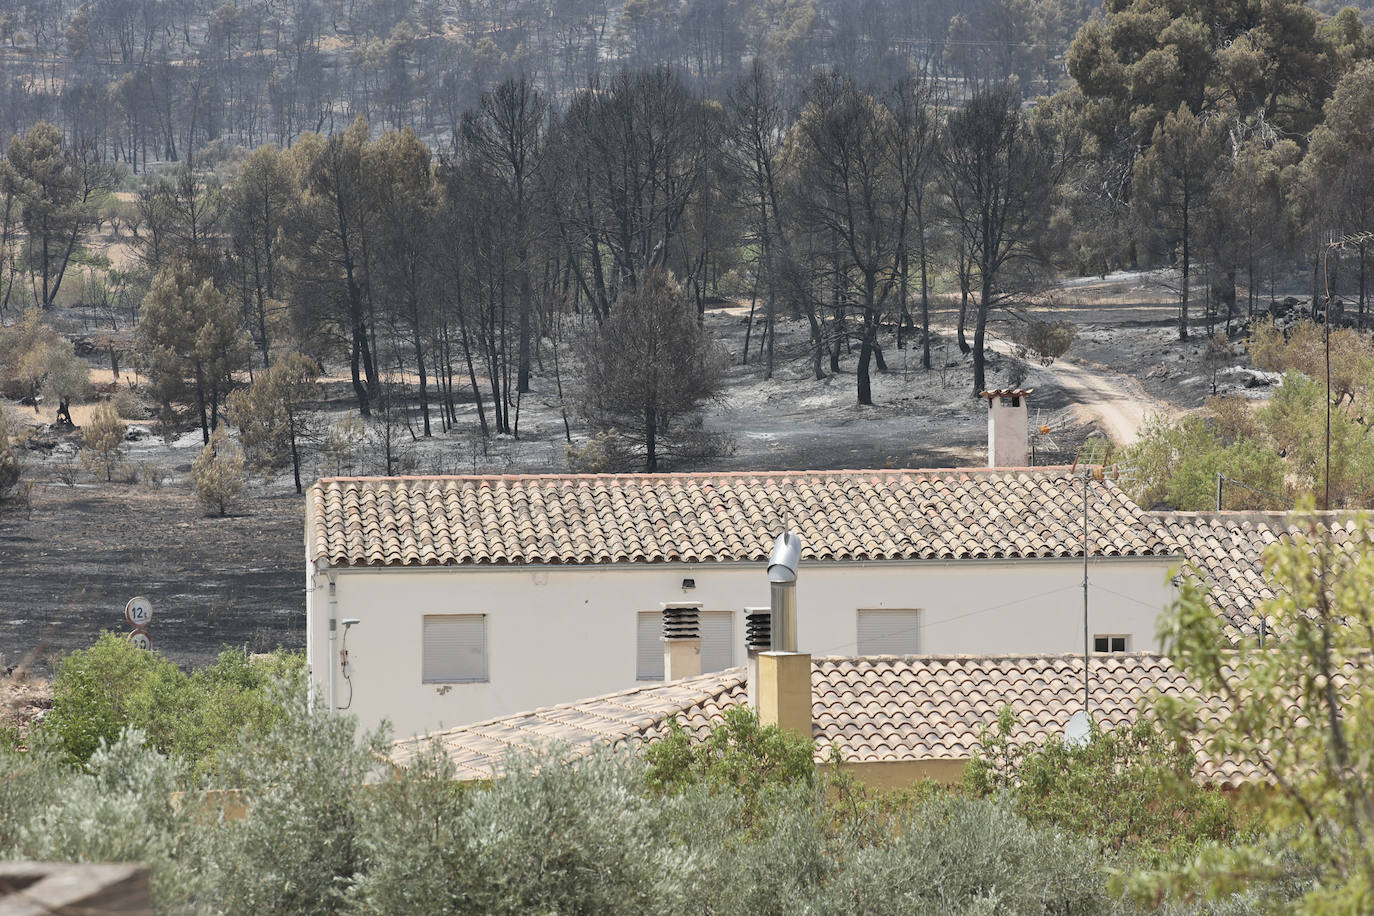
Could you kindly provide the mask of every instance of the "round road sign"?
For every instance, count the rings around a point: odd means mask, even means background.
[[[151,640],[149,634],[144,630],[140,629],[136,629],[128,635],[129,641],[137,648],[145,650],[150,650],[152,646]]]
[[[146,627],[152,620],[152,607],[150,601],[145,597],[140,596],[133,598],[127,603],[125,613],[126,619],[130,625],[136,628]]]

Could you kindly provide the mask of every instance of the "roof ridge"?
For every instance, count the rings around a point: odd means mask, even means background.
[[[1083,660],[1083,652],[1071,652],[1055,653],[1043,652],[1039,653],[939,653],[935,654],[820,656],[812,657],[813,664],[822,662],[831,663],[889,663],[893,661],[974,661],[1025,660]],[[1161,652],[1151,651],[1131,651],[1133,652],[1093,653],[1092,658],[1097,661],[1107,661],[1125,658],[1170,658]]]
[[[502,480],[522,481],[543,480],[642,480],[665,481],[689,479],[734,478],[758,477],[779,478],[819,476],[868,475],[879,476],[976,474],[985,475],[1000,473],[1055,473],[1072,471],[1072,465],[1043,465],[1037,466],[913,468],[850,468],[828,469],[705,471],[653,473],[639,472],[589,474],[569,473],[414,475],[344,475],[317,478],[315,485],[332,482]]]

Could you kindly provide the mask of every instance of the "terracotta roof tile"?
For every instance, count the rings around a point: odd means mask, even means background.
[[[1189,564],[1199,572],[1208,590],[1207,600],[1221,619],[1224,634],[1232,643],[1258,637],[1260,622],[1258,605],[1275,597],[1275,593],[1265,574],[1265,550],[1273,543],[1303,536],[1303,528],[1284,513],[1244,512],[1153,512],[1180,547]],[[1354,537],[1355,525],[1348,512],[1318,513],[1319,522],[1332,536],[1333,541],[1349,551],[1374,549],[1374,545],[1362,542]],[[1267,628],[1265,633],[1276,638],[1283,636]]]
[[[849,761],[967,760],[978,746],[981,729],[994,725],[1002,706],[1011,705],[1018,717],[1013,743],[1042,743],[1052,735],[1061,735],[1073,714],[1082,709],[1083,663],[1082,655],[1039,655],[1031,656],[935,656],[818,658],[813,660],[813,734],[818,762],[826,760],[833,746]],[[448,730],[396,743],[391,759],[402,766],[421,752],[427,741],[438,741],[466,779],[498,776],[510,752],[563,744],[569,757],[581,756],[597,746],[621,746],[660,740],[673,716],[688,733],[700,739],[722,718],[727,708],[748,702],[743,668],[650,686]],[[1093,657],[1089,681],[1094,718],[1107,729],[1134,721],[1142,703],[1159,694],[1198,696],[1198,691],[1168,659],[1148,652]],[[1259,778],[1258,768],[1246,762],[1199,757],[1198,776],[1212,784],[1232,786]],[[1211,705],[1224,715],[1220,701]]]
[[[806,540],[805,559],[838,560],[1072,557],[1082,555],[1082,485],[1069,468],[1029,469],[765,472],[664,475],[560,475],[322,479],[310,489],[307,538],[311,562],[322,559],[334,566],[378,565],[559,564],[696,561],[763,561],[785,524]],[[1093,484],[1089,550],[1095,556],[1178,556],[1180,548],[1157,521],[1127,498],[1110,480]]]

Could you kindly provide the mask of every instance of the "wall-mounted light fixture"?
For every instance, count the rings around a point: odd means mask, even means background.
[[[694,578],[684,578],[682,581],[682,588],[684,591],[694,589],[696,585]]]

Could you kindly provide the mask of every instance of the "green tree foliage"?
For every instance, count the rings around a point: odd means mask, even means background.
[[[1228,0],[1219,3],[1206,0],[1118,0],[1104,9],[1105,15],[1084,25],[1071,45],[1067,62],[1069,72],[1088,103],[1089,121],[1108,149],[1114,148],[1117,130],[1126,129],[1137,147],[1147,145],[1157,126],[1182,106],[1195,115],[1216,111],[1248,117],[1256,113],[1288,135],[1303,135],[1312,128],[1321,102],[1334,76],[1330,44],[1318,32],[1319,16],[1299,0],[1281,0],[1260,4]]]
[[[1121,453],[1121,460],[1136,470],[1135,478],[1125,484],[1141,505],[1161,505],[1191,511],[1216,507],[1216,474],[1220,474],[1254,489],[1223,486],[1221,508],[1285,508],[1293,503],[1286,495],[1286,467],[1281,456],[1259,435],[1227,439],[1220,431],[1216,417],[1190,416],[1176,422],[1154,415],[1140,433],[1140,438]]]
[[[229,440],[222,428],[216,430],[192,464],[191,479],[199,499],[206,512],[222,516],[227,515],[243,491],[245,484],[245,463],[242,451],[237,444]]]
[[[71,343],[43,322],[40,312],[31,308],[19,323],[10,328],[0,328],[0,377],[33,401],[34,411],[38,412],[40,395],[50,395],[58,401],[58,421],[70,424],[69,406],[72,400],[82,400],[91,394],[88,365],[75,353]]]
[[[166,414],[174,402],[190,395],[198,409],[204,443],[209,443],[211,433],[217,426],[221,405],[231,390],[233,373],[246,362],[247,346],[239,330],[239,310],[215,288],[211,279],[202,276],[189,261],[179,259],[158,273],[144,302],[137,333],[156,395]]]
[[[721,395],[723,380],[723,358],[709,336],[698,324],[691,304],[672,277],[659,269],[642,276],[638,289],[623,293],[599,333],[587,335],[582,342],[582,411],[595,430],[617,429],[621,440],[631,446],[647,471],[656,472],[664,459],[686,462],[718,454],[726,447],[722,437],[702,430],[699,413],[703,404]]]
[[[1284,509],[1292,506],[1296,494],[1306,493],[1326,498],[1326,452],[1325,386],[1297,372],[1289,372],[1275,389],[1271,402],[1256,410],[1236,398],[1212,398],[1204,415],[1186,417],[1176,422],[1160,417],[1151,418],[1137,442],[1123,450],[1121,460],[1137,470],[1126,486],[1143,505],[1164,505],[1183,510],[1215,509],[1217,474],[1225,476],[1222,509]],[[1332,506],[1362,506],[1374,497],[1374,442],[1356,410],[1332,407],[1330,434],[1330,493]]]
[[[1024,747],[1014,744],[1015,716],[1009,706],[1001,711],[996,727],[984,731],[980,748],[965,771],[965,788],[972,796],[985,797],[1009,791],[1018,812],[1032,824],[1052,826],[1094,839],[1115,853],[1128,852],[1146,862],[1179,860],[1205,841],[1226,841],[1235,833],[1235,817],[1230,801],[1218,791],[1200,786],[1193,778],[1196,762],[1193,750],[1180,736],[1170,736],[1156,723],[1143,716],[1133,725],[1105,731],[1092,724],[1089,742],[1075,747],[1052,735],[1043,745]]]
[[[43,310],[50,309],[55,302],[67,269],[85,234],[94,224],[98,205],[106,193],[116,185],[117,171],[102,160],[92,144],[84,144],[74,149],[65,148],[61,131],[51,123],[40,121],[22,134],[13,137],[7,150],[8,168],[21,209],[22,222],[27,234],[25,258],[35,278],[38,303]]]
[[[247,805],[247,817],[197,834],[194,859],[179,866],[192,892],[193,909],[236,914],[340,912],[346,894],[369,865],[363,836],[366,825],[375,822],[379,800],[372,786],[383,777],[384,733],[358,733],[356,719],[329,714],[319,702],[313,703],[299,667],[296,675],[276,692],[278,717],[221,752],[216,769],[203,784]]]
[[[178,758],[195,770],[212,769],[220,752],[237,744],[240,731],[247,727],[257,735],[266,731],[285,716],[273,686],[279,679],[302,676],[303,664],[299,654],[280,653],[262,658],[247,658],[242,651],[225,650],[215,664],[188,675],[155,652],[142,651],[118,635],[106,634],[88,649],[75,651],[61,661],[53,682],[53,706],[36,728],[35,741],[53,740],[69,761],[86,763],[102,744],[113,744],[126,728],[137,728],[156,751]]]
[[[120,417],[113,403],[105,402],[96,408],[91,418],[82,430],[82,458],[91,470],[105,475],[107,482],[112,480],[114,471],[123,460],[125,432],[128,426]]]
[[[131,709],[153,709],[145,694],[156,690],[168,715],[143,715],[150,729],[128,728],[97,744],[82,766],[72,766],[68,749],[46,723],[31,731],[25,752],[0,746],[0,857],[147,862],[159,910],[193,913],[697,913],[747,916],[794,913],[800,900],[810,913],[1126,913],[1130,910],[1107,891],[1108,865],[1130,860],[1102,857],[1095,835],[1075,836],[1021,816],[1009,798],[966,799],[941,793],[904,796],[895,808],[863,804],[811,764],[809,743],[761,728],[746,713],[714,729],[711,751],[694,752],[676,740],[653,760],[627,751],[570,755],[565,747],[510,761],[499,780],[464,787],[437,743],[401,772],[383,763],[384,735],[357,735],[355,721],[310,703],[297,656],[264,665],[226,652],[196,693],[197,679],[107,636],[58,677],[96,668],[77,692],[56,697],[53,714],[79,700],[92,710],[123,703],[116,719],[128,723]],[[1100,761],[1074,761],[1072,770],[1102,778],[1101,791],[1133,792],[1126,776]],[[189,753],[161,751],[151,729],[181,721],[171,735],[186,735]],[[1049,788],[1049,796],[1087,805],[1092,786],[1074,776],[1073,791]],[[170,698],[190,689],[194,699],[176,703]],[[238,807],[241,820],[219,816]],[[269,670],[287,677],[264,682]]]
[[[713,791],[724,791],[740,794],[747,809],[757,812],[761,793],[771,786],[812,785],[816,779],[813,742],[773,726],[762,726],[751,708],[734,707],[727,710],[724,721],[703,740],[695,743],[675,719],[669,721],[666,736],[649,747],[645,754],[648,770],[646,778],[651,787],[669,793],[681,792],[689,785],[703,785]]]
[[[300,353],[289,353],[260,373],[250,387],[231,394],[227,404],[228,420],[240,429],[240,439],[250,466],[259,471],[270,471],[289,461],[293,470],[296,492],[302,493],[301,468],[302,441],[314,436],[307,408],[319,399],[318,364]]]
[[[1161,888],[1192,894],[1201,887],[1221,894],[1247,884],[1259,887],[1296,880],[1302,896],[1297,912],[1364,914],[1374,903],[1374,848],[1368,841],[1374,826],[1374,771],[1368,750],[1374,743],[1369,656],[1374,646],[1374,618],[1368,596],[1374,587],[1374,533],[1364,517],[1337,542],[1318,518],[1298,513],[1303,535],[1271,544],[1266,553],[1266,575],[1276,596],[1256,611],[1271,618],[1276,639],[1224,649],[1217,637],[1215,616],[1198,584],[1189,580],[1163,630],[1166,651],[1203,691],[1203,699],[1161,701],[1160,712],[1211,757],[1253,761],[1275,786],[1260,811],[1264,828],[1260,841],[1233,847],[1215,846],[1204,849],[1185,869],[1143,877],[1136,888],[1157,895]],[[1223,698],[1231,712],[1225,718],[1208,714],[1202,705],[1208,695]],[[1262,841],[1266,837],[1281,837],[1282,844]]]

